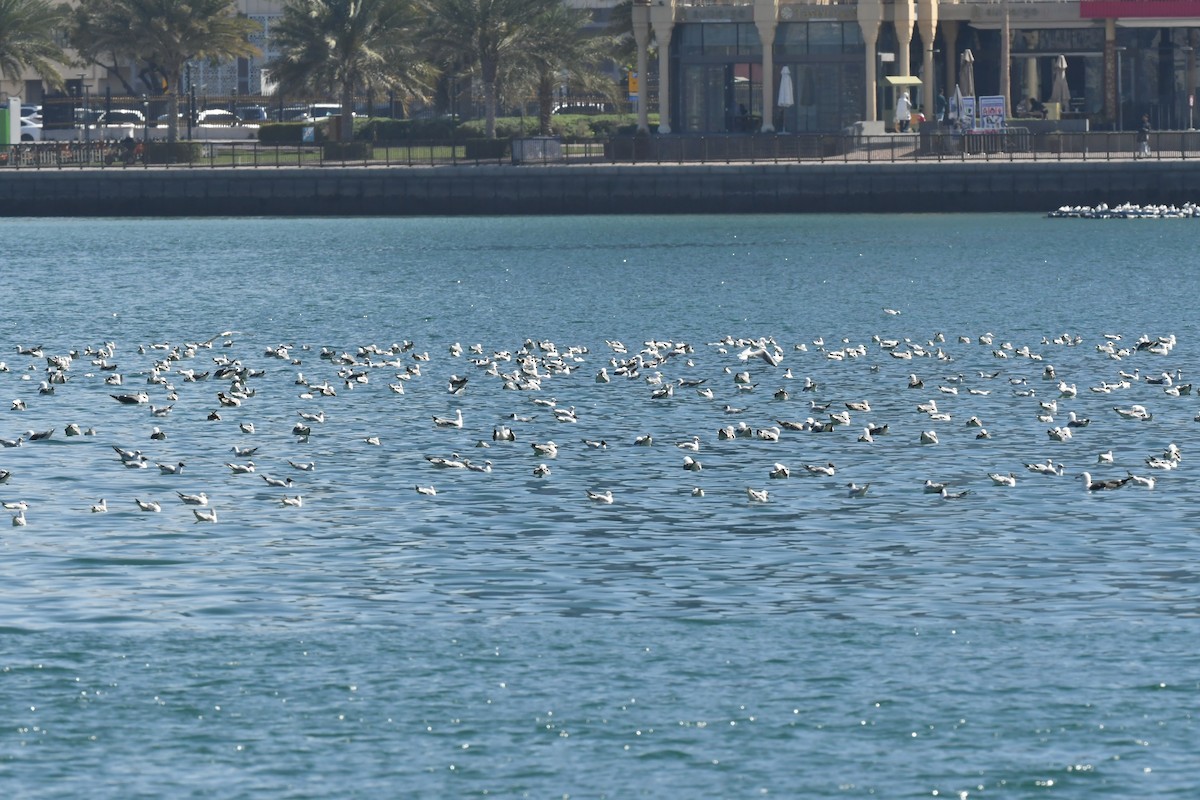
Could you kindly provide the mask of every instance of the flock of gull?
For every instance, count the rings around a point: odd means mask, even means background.
[[[1200,205],[1189,203],[1178,206],[1171,204],[1154,204],[1142,205],[1127,203],[1112,206],[1102,203],[1096,206],[1081,205],[1077,206],[1063,206],[1048,213],[1047,217],[1054,218],[1119,219],[1171,219],[1200,217]]]
[[[985,486],[997,491],[1015,489],[1022,481],[1061,478],[1070,472],[1087,492],[1156,487],[1159,477],[1183,465],[1181,447],[1168,436],[1153,450],[1114,453],[1137,427],[1163,422],[1157,403],[1177,410],[1193,392],[1180,367],[1171,368],[1176,336],[1097,334],[1094,341],[1066,333],[1020,346],[989,333],[956,336],[829,338],[784,343],[771,336],[724,337],[698,344],[672,340],[561,346],[549,340],[526,339],[509,350],[451,343],[430,350],[410,342],[340,348],[292,343],[245,345],[229,330],[205,340],[132,344],[127,352],[111,341],[60,352],[18,345],[16,359],[0,366],[20,390],[11,403],[10,418],[53,406],[72,391],[91,391],[78,419],[0,439],[0,493],[16,527],[36,518],[32,502],[19,496],[24,477],[4,454],[69,439],[107,449],[112,474],[157,474],[161,491],[141,491],[89,501],[89,512],[159,513],[173,504],[198,524],[224,521],[223,480],[254,480],[280,509],[307,509],[302,484],[318,470],[317,459],[291,455],[337,435],[325,423],[336,418],[346,396],[371,393],[401,427],[357,431],[353,441],[330,443],[350,466],[371,448],[388,449],[426,479],[393,488],[421,498],[470,502],[466,491],[454,498],[455,475],[508,473],[534,479],[529,494],[566,473],[594,484],[581,491],[580,502],[621,505],[621,488],[637,479],[614,468],[592,471],[588,460],[618,451],[656,453],[660,471],[677,474],[679,491],[694,498],[737,492],[745,504],[771,503],[790,479],[818,479],[809,486],[834,487],[850,502],[871,502],[881,479],[950,501],[968,499]],[[996,446],[994,467],[975,476],[905,475],[869,459],[871,449],[889,441],[909,452],[911,464],[937,463],[924,455],[948,447],[971,447],[975,461]],[[167,456],[181,415],[204,428],[208,450],[227,452],[221,475],[202,474],[203,486],[193,485],[188,454]],[[296,395],[288,424],[253,413],[264,388],[279,398],[281,382]],[[453,451],[432,453],[410,448],[412,427],[452,434]],[[112,440],[113,415],[122,415],[122,441]],[[1054,457],[1019,457],[1046,447]],[[487,396],[486,404],[468,403],[472,393]],[[387,473],[369,476],[386,486]]]

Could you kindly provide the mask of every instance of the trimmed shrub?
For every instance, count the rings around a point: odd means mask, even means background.
[[[452,138],[455,134],[455,124],[453,120],[444,117],[440,118],[398,120],[386,118],[374,118],[362,121],[356,120],[355,138],[370,141],[443,140]]]
[[[145,144],[144,155],[147,164],[157,164],[192,163],[200,160],[202,153],[202,146],[199,142],[183,141],[172,142],[151,140]]]
[[[307,127],[315,128],[315,143],[322,143],[328,140],[326,125],[317,123],[299,122],[286,122],[284,123],[265,123],[259,128],[258,138],[261,143],[271,145],[297,145],[302,143],[303,130]]]

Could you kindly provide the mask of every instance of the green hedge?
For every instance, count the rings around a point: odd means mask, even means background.
[[[202,145],[197,142],[181,141],[173,142],[151,140],[145,144],[145,159],[147,164],[193,163],[200,160],[202,153]]]
[[[354,123],[354,140],[383,143],[411,140],[447,140],[454,138],[466,142],[485,139],[486,122],[482,119],[465,121],[457,125],[448,117],[397,120],[378,118],[355,118]],[[636,132],[636,115],[597,115],[565,114],[551,116],[551,135],[562,137],[567,142],[631,135]],[[315,143],[322,144],[329,140],[327,122],[264,123],[259,130],[259,141],[268,145],[300,145],[303,129],[310,126],[315,128]],[[502,117],[496,119],[496,139],[501,140],[540,135],[540,125],[536,116]],[[657,125],[658,114],[652,114],[649,119],[652,131]],[[469,154],[469,158],[502,158],[504,154],[480,156]],[[478,152],[499,152],[487,150]]]
[[[303,130],[307,127],[315,127],[315,143],[323,143],[328,140],[326,123],[292,122],[284,123],[264,123],[259,130],[258,138],[261,143],[272,145],[296,145],[302,143]]]

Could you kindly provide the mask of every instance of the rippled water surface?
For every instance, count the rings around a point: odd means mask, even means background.
[[[929,797],[1195,797],[1198,688],[1197,404],[1196,224],[1189,221],[1073,221],[1007,216],[712,217],[401,220],[7,220],[0,340],[0,439],[53,429],[52,438],[0,449],[0,499],[28,504],[23,528],[0,516],[0,788],[7,797]],[[823,421],[861,400],[871,406],[829,432],[783,429],[775,442],[752,434],[786,422]],[[221,406],[230,379],[187,380],[182,370],[213,373],[225,362],[247,371],[240,406]],[[1154,477],[1156,486],[1088,492],[1080,474]],[[65,381],[40,394],[49,356],[72,354]],[[198,522],[177,493],[208,495],[217,523]],[[1046,435],[1073,413],[1091,422],[1060,442]],[[124,467],[112,447],[144,451],[147,469]],[[306,439],[292,433],[301,413],[325,415]],[[1137,340],[1175,336],[1167,353],[1135,349]],[[489,471],[433,467],[427,456],[468,461]],[[1049,459],[1066,466],[1061,477],[1026,470]],[[121,405],[110,396],[144,391],[148,404]],[[954,498],[922,491],[926,479],[946,483]],[[804,466],[830,463],[834,476],[810,475]],[[1013,473],[1016,486],[997,486],[987,475]],[[612,504],[589,501],[587,491],[612,491]],[[140,512],[134,499],[159,501],[161,512]],[[848,483],[871,484],[864,498],[849,497]],[[1152,467],[1173,443],[1183,457]],[[468,378],[462,394],[448,392],[451,376]],[[462,428],[434,425],[461,410]],[[943,419],[916,409],[934,399]],[[1121,418],[1139,404],[1151,419]],[[554,458],[531,448],[553,440]],[[865,426],[889,429],[860,442]],[[720,439],[727,425],[751,434]],[[65,436],[68,423],[95,435]]]

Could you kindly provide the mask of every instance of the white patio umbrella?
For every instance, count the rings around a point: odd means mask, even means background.
[[[794,87],[789,66],[784,66],[781,71],[780,79],[779,92],[777,102],[778,107],[784,112],[782,117],[783,121],[780,133],[786,133],[786,109],[795,105],[795,96]]]
[[[961,57],[960,70],[960,83],[963,96],[975,97],[974,69],[974,63],[975,59],[972,52],[969,48],[964,50]]]
[[[1068,111],[1071,98],[1066,76],[1067,64],[1065,56],[1061,54],[1055,58],[1053,66],[1054,75],[1052,91],[1048,102],[1058,103],[1061,111]]]

